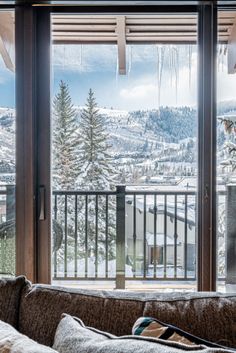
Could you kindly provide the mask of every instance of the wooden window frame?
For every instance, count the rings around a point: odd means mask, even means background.
[[[16,112],[17,125],[16,150],[16,214],[17,274],[24,274],[34,282],[51,283],[51,244],[50,240],[51,226],[51,186],[50,163],[51,154],[50,147],[50,42],[50,13],[70,13],[74,12],[87,13],[113,13],[194,12],[199,14],[199,85],[198,118],[199,159],[198,198],[197,210],[198,214],[198,290],[212,291],[216,289],[216,157],[216,65],[217,25],[217,8],[213,0],[198,6],[194,5],[180,5],[164,6],[160,5],[116,6],[51,6],[39,7],[23,3],[15,6],[16,26]],[[39,214],[43,207],[44,218],[39,221]]]

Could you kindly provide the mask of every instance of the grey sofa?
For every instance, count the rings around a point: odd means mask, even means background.
[[[21,332],[36,341],[45,345],[52,346],[56,329],[63,312],[81,318],[86,325],[120,336],[131,334],[132,327],[137,318],[144,316],[150,316],[171,324],[202,338],[229,347],[236,347],[236,294],[202,293],[174,294],[119,292],[79,290],[69,289],[37,284],[33,285],[22,276],[12,279],[0,281],[0,319],[11,324]]]

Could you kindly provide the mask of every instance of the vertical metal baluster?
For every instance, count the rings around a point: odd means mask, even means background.
[[[185,197],[185,215],[184,219],[185,223],[184,228],[184,278],[187,279],[187,234],[188,230],[187,225],[187,206],[188,198],[186,194]]]
[[[125,289],[125,268],[126,258],[125,260],[126,252],[125,246],[126,242],[126,229],[125,225],[126,211],[126,187],[123,185],[117,185],[116,190],[116,275],[115,279],[116,283],[116,289]]]
[[[75,244],[74,255],[75,257],[74,262],[75,260],[74,264],[75,268],[74,275],[76,279],[77,275],[77,259],[78,243],[78,239],[77,228],[78,222],[77,218],[78,214],[77,215],[78,211],[78,202],[77,195],[75,195]]]
[[[144,246],[143,250],[144,254],[144,260],[143,275],[145,279],[146,277],[146,263],[147,265],[146,256],[146,193],[144,196],[144,218],[143,220],[144,224],[143,224]]]
[[[55,236],[53,231],[53,237],[54,253],[54,279],[56,279],[57,275],[57,256],[56,243],[55,245],[56,241],[56,234]],[[57,195],[55,195],[54,202],[54,219],[56,222],[57,218]]]
[[[168,277],[167,276],[167,196],[165,193],[164,198],[164,278]]]
[[[98,274],[98,195],[96,195],[95,202],[95,278],[97,278]]]
[[[88,275],[88,195],[85,195],[85,276],[87,279]]]
[[[133,215],[133,276],[135,279],[136,275],[136,194],[134,194],[134,205],[133,210],[134,208]]]
[[[156,249],[157,243],[156,245],[157,228],[157,198],[155,193],[154,198],[154,247],[153,258],[154,262],[153,260],[154,272],[154,278],[156,278],[157,261],[156,260]]]
[[[177,276],[177,195],[175,195],[174,198],[174,202],[175,206],[174,211],[174,278],[178,277]]]
[[[105,237],[105,249],[106,253],[105,258],[105,266],[106,278],[108,278],[108,249],[109,251],[108,246],[108,195],[106,195],[106,219],[105,223],[106,221]]]
[[[64,274],[66,278],[67,276],[67,244],[68,246],[67,241],[67,194],[65,194],[65,243],[64,260]]]

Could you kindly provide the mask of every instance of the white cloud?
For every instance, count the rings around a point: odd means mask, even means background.
[[[135,100],[139,99],[143,99],[149,97],[151,96],[149,95],[153,95],[157,88],[156,87],[154,84],[150,83],[151,84],[141,84],[134,86],[130,88],[124,88],[120,90],[120,96],[124,99],[135,99]]]

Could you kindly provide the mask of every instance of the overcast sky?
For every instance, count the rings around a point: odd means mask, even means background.
[[[117,63],[117,47],[112,45],[92,45],[88,46],[72,45],[68,46],[54,46],[52,50],[52,97],[57,91],[60,80],[64,80],[69,86],[72,100],[75,105],[84,105],[90,87],[94,90],[99,106],[104,107],[129,110],[158,108],[159,101],[158,97],[160,88],[160,105],[177,106],[197,106],[197,52],[196,47],[181,46],[177,48],[173,46],[165,47],[164,51],[159,47],[152,45],[139,45],[127,46],[127,75],[122,76],[118,74]],[[15,103],[14,82],[15,75],[6,69],[0,57],[0,106],[13,107]],[[218,101],[236,99],[236,75],[227,75],[226,59],[223,64],[219,65],[218,74]],[[158,77],[158,53],[160,58],[162,53],[164,61],[161,86]]]

